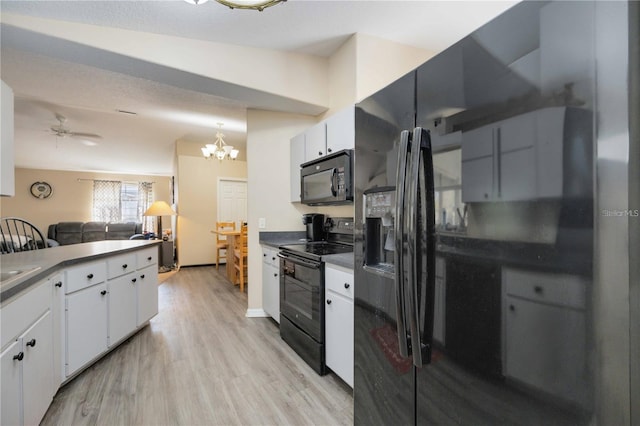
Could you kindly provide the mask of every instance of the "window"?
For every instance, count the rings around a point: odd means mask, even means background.
[[[152,183],[148,182],[129,182],[98,180],[94,180],[92,220],[96,221],[113,222],[142,222],[145,231],[154,229],[154,217],[143,217],[143,214],[153,201],[153,190]]]

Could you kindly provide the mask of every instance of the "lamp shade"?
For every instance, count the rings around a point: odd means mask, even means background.
[[[172,216],[178,214],[164,201],[156,201],[142,214],[145,216]]]

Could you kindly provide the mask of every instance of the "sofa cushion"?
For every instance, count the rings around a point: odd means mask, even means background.
[[[106,222],[87,222],[83,224],[82,233],[82,242],[102,241],[106,239]]]
[[[59,222],[56,227],[56,235],[55,240],[61,245],[66,245],[80,243],[82,242],[82,234],[83,222]]]
[[[129,239],[132,235],[136,234],[136,222],[130,222],[128,223],[108,223],[107,226],[106,240],[118,240]]]

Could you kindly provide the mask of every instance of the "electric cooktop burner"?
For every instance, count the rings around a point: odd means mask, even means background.
[[[325,242],[306,242],[308,243],[292,244],[280,246],[280,249],[290,251],[307,253],[319,256],[337,254],[353,252],[353,247],[349,245]]]

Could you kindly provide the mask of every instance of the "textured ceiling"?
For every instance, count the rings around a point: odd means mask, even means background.
[[[226,141],[243,148],[246,137],[246,103],[175,87],[158,82],[64,60],[57,55],[46,51],[36,54],[2,42],[2,78],[16,91],[16,165],[20,167],[69,170],[86,170],[171,175],[175,140],[183,138],[201,142],[213,139],[217,121],[225,122]],[[434,51],[442,50],[510,6],[514,2],[346,1],[316,1],[292,0],[261,12],[231,10],[212,1],[200,6],[193,6],[181,1],[4,1],[0,2],[0,12],[221,42],[325,56],[329,55],[354,33],[358,32]],[[55,113],[69,118],[65,125],[75,132],[95,133],[102,136],[97,146],[88,147],[78,139],[53,137],[47,129],[56,123]],[[116,113],[116,109],[135,111],[140,115],[133,116]]]

